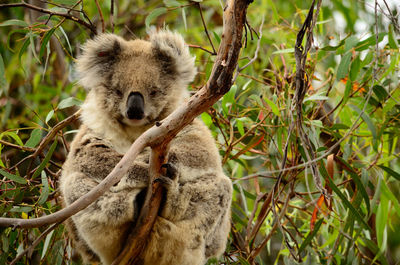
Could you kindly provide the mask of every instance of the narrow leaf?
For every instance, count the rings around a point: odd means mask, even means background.
[[[0,97],[3,91],[6,91],[6,87],[7,83],[5,75],[5,68],[3,59],[1,53],[0,54]]]
[[[59,103],[57,108],[60,109],[64,109],[73,106],[80,106],[82,103],[83,102],[75,98],[71,97],[70,97],[63,100]]]
[[[389,26],[389,32],[388,37],[389,47],[392,49],[398,49],[398,45],[395,37],[393,36],[395,35],[393,31],[393,26],[391,23]]]
[[[400,181],[400,173],[397,172],[393,170],[392,169],[382,165],[378,165],[380,168],[384,170],[387,174]]]
[[[14,139],[19,146],[23,146],[23,143],[19,136],[15,133],[10,131],[11,132],[4,132],[4,135],[6,135]]]
[[[39,58],[42,58],[44,54],[47,44],[49,41],[51,37],[56,29],[57,28],[53,28],[51,29],[45,33],[45,34],[41,42],[41,45],[39,54]]]
[[[344,168],[349,174],[353,180],[356,184],[358,190],[361,194],[366,204],[368,213],[370,212],[370,200],[367,192],[365,187],[362,183],[361,179],[360,178],[353,168],[352,168],[350,164],[342,158],[338,156],[336,158],[337,160]]]
[[[40,205],[44,204],[47,200],[49,193],[49,188],[47,176],[45,172],[46,171],[42,171],[41,174],[42,190],[38,201],[37,204]]]
[[[54,230],[50,232],[46,237],[42,252],[41,258],[42,260],[45,256],[51,241],[52,236],[54,232]]]
[[[280,116],[280,113],[278,108],[275,103],[267,98],[265,98],[265,100],[270,107],[272,111],[276,116]]]
[[[340,80],[347,76],[349,72],[349,67],[351,59],[352,54],[350,51],[343,56],[338,67],[337,74],[337,80]]]
[[[342,201],[345,207],[349,209],[350,213],[354,215],[358,222],[365,228],[369,230],[371,230],[371,229],[365,221],[361,214],[357,211],[346,197],[337,187],[330,178],[327,178],[328,184],[332,189],[339,197]]]
[[[162,8],[157,8],[152,11],[146,18],[145,20],[145,24],[147,28],[150,26],[150,22],[154,19],[161,15],[165,14],[167,11],[168,10],[164,7],[160,7]]]
[[[21,177],[10,173],[1,169],[0,170],[0,174],[9,179],[20,184],[25,184],[28,182],[25,179]]]
[[[36,170],[32,176],[32,179],[35,179],[42,171],[45,167],[49,161],[57,145],[57,140],[55,140],[49,149],[49,150],[45,157],[39,166],[37,170]]]
[[[50,121],[54,114],[54,110],[51,110],[47,115],[45,121],[47,123]]]
[[[40,142],[42,133],[40,129],[34,129],[31,133],[30,137],[25,144],[26,147],[30,147],[32,148],[36,147],[39,142]]]
[[[358,55],[353,61],[351,64],[350,68],[350,72],[349,76],[351,81],[355,81],[356,80],[361,67],[361,61]]]
[[[323,218],[321,218],[315,225],[314,229],[311,231],[309,233],[301,245],[299,249],[299,253],[300,253],[310,244],[312,240],[315,236],[320,228],[323,222]]]
[[[14,25],[17,26],[28,27],[28,24],[24,21],[16,19],[11,19],[6,21],[5,21],[1,23],[0,22],[0,27],[5,26],[10,26]]]

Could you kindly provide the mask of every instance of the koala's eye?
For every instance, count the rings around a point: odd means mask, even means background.
[[[121,90],[117,89],[116,92],[117,95],[121,97],[123,96],[123,94]]]
[[[155,96],[157,94],[157,90],[153,90],[150,92],[150,96]]]

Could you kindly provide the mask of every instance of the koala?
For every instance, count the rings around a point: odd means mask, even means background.
[[[76,64],[80,84],[88,90],[86,99],[82,107],[82,124],[71,145],[69,154],[63,167],[60,182],[60,189],[65,205],[69,205],[99,184],[111,171],[136,139],[157,122],[162,120],[184,102],[188,95],[186,88],[196,74],[194,60],[180,35],[167,30],[154,31],[149,32],[149,41],[138,39],[128,41],[113,34],[102,34],[87,42]],[[140,259],[142,264],[149,265],[158,264],[202,265],[211,257],[218,257],[225,249],[230,228],[230,208],[232,192],[232,184],[229,178],[224,175],[218,150],[209,130],[200,120],[196,119],[177,134],[170,144],[165,175],[160,178],[166,187],[166,191],[159,214]],[[86,263],[99,262],[110,265],[119,254],[129,233],[137,220],[149,182],[149,148],[145,148],[131,164],[128,172],[121,180],[85,209],[74,215],[67,221],[66,226],[75,247]]]

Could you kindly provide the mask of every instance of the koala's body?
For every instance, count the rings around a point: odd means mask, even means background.
[[[105,178],[119,161],[135,139],[158,121],[162,120],[181,104],[187,95],[186,87],[193,79],[196,73],[194,60],[180,35],[167,31],[151,32],[150,41],[138,40],[127,41],[113,34],[104,34],[86,43],[82,56],[77,60],[77,69],[80,76],[80,83],[89,91],[82,108],[82,125],[71,146],[69,155],[64,165],[60,182],[60,188],[65,204],[70,204],[88,192]],[[171,141],[168,156],[168,163],[173,166],[174,176],[170,176],[166,194],[161,211],[151,232],[149,240],[141,257],[144,265],[158,265],[176,264],[185,265],[204,264],[208,258],[221,255],[225,248],[230,227],[230,207],[232,188],[231,181],[223,173],[219,153],[209,130],[201,121],[195,120],[187,126]],[[117,257],[132,226],[136,220],[142,204],[145,191],[149,184],[149,151],[147,147],[132,163],[129,172],[113,187],[88,207],[72,217],[66,224],[75,246],[85,262],[93,262],[100,261],[104,264],[110,264]]]

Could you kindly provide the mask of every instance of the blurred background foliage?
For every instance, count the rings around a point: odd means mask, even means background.
[[[303,127],[311,143],[314,157],[322,157],[317,163],[326,194],[321,196],[321,187],[315,184],[315,173],[303,163],[309,160],[295,128],[290,134],[289,128],[293,120],[294,77],[296,68],[294,50],[297,35],[307,14],[311,1],[290,0],[286,1],[258,0],[249,5],[246,30],[235,83],[229,92],[211,109],[200,116],[210,128],[218,144],[226,173],[234,182],[234,195],[232,207],[232,228],[226,252],[219,260],[211,260],[208,264],[400,264],[400,206],[399,202],[400,176],[399,154],[400,150],[399,19],[400,4],[395,0],[363,1],[339,0],[323,1],[314,32],[313,46],[308,55],[306,67],[307,93],[302,105]],[[85,96],[85,91],[75,83],[74,61],[80,52],[80,45],[93,36],[95,32],[112,31],[126,38],[145,37],[147,26],[168,27],[183,34],[194,55],[199,72],[190,89],[194,91],[204,85],[210,73],[222,32],[223,1],[211,0],[115,1],[113,9],[111,1],[55,0],[44,1],[37,0],[29,2],[1,1],[0,6],[0,213],[1,217],[33,218],[52,213],[61,208],[57,182],[71,140],[79,125],[76,113]],[[70,241],[61,224],[50,228],[44,227],[29,229],[0,228],[0,264],[80,264],[75,258]],[[331,146],[336,157],[327,159],[325,154]],[[45,9],[50,12],[37,12],[25,4]],[[288,170],[280,171],[283,159]]]

